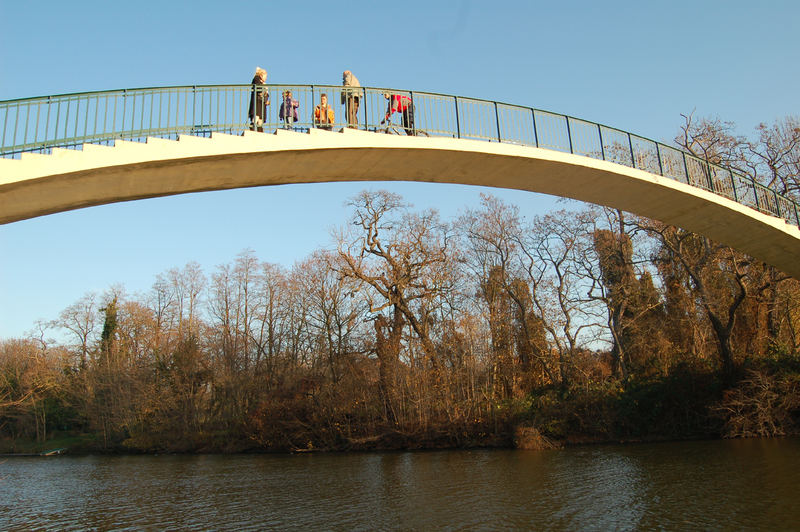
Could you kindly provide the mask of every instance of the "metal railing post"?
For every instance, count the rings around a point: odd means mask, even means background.
[[[132,95],[132,113],[131,118],[130,133],[129,138],[134,138],[135,125],[136,109],[136,105],[137,95],[135,91]]]
[[[9,107],[5,105],[5,110],[4,117],[2,135],[2,139],[0,142],[4,149],[6,145],[5,143],[7,124],[8,123]]]
[[[54,127],[54,142],[58,137],[58,133],[59,129],[60,117],[61,101],[60,98],[57,102],[56,109],[56,115]]]
[[[495,100],[494,105],[495,111],[496,125],[498,142],[502,142],[501,136],[500,125],[498,109],[498,104]]]
[[[14,131],[12,141],[12,146],[16,146],[16,142],[18,126],[19,118],[19,104],[17,104],[15,108],[15,116]]]
[[[454,96],[455,115],[456,121],[456,128],[457,138],[461,139],[460,128],[459,114],[458,101],[458,97]]]
[[[188,132],[191,133],[191,129],[196,123],[196,117],[195,119],[196,111],[196,86],[192,86],[192,121],[191,126]]]
[[[38,136],[40,117],[41,107],[41,103],[40,101],[37,105],[36,124],[33,141],[34,145],[38,142]]]
[[[538,149],[539,145],[538,134],[536,121],[535,114],[535,109],[531,109],[532,113],[532,119],[534,131],[535,143],[535,145]]]
[[[94,116],[93,131],[92,136],[95,137],[97,136],[97,124],[99,105],[99,97],[95,97],[94,102],[95,100],[95,109]]]
[[[1,141],[0,142],[0,146],[6,147],[6,129],[8,126],[8,111],[9,107],[7,105],[5,108],[5,112],[3,116],[3,136]]]
[[[734,172],[731,170],[729,171],[730,175],[732,188],[734,199],[738,204],[739,201],[738,196],[736,188],[736,184],[734,176]]]
[[[148,122],[148,129],[151,130],[153,129],[153,114],[154,106],[155,94],[151,92],[150,99],[150,108]]]
[[[416,110],[414,105],[413,92],[414,91],[409,91],[410,103],[412,115],[410,116],[414,116],[414,125],[412,128],[412,135],[416,136]]]
[[[107,132],[108,109],[108,100],[109,96],[110,95],[106,94],[104,100],[104,111],[103,130],[103,134],[104,136]]]
[[[604,160],[605,161],[604,144],[602,136],[602,132],[600,124],[597,124],[599,139],[600,143],[602,160]]]
[[[572,154],[574,154],[573,144],[572,139],[570,126],[569,117],[565,116],[566,121],[566,125],[568,136],[569,146],[571,155]]]
[[[86,100],[86,114],[83,118],[83,138],[86,138],[86,134],[88,133],[89,129],[89,98],[87,95]]]
[[[30,104],[26,106],[26,115],[25,126],[22,143],[25,144],[27,143],[28,135],[28,127],[30,115]]]
[[[629,142],[629,146],[631,155],[632,168],[636,168],[636,164],[632,142],[631,134],[627,133],[628,138]],[[688,173],[687,175],[687,180],[688,178]]]
[[[68,133],[69,119],[70,116],[71,100],[67,99],[66,102],[66,114],[64,122],[64,132],[62,136],[67,137]]]
[[[125,132],[125,126],[126,108],[127,94],[126,90],[123,90],[123,95],[122,93],[123,101],[122,119],[121,128],[121,132]]]
[[[368,110],[367,99],[366,95],[367,95],[366,89],[361,90],[362,94],[363,104],[362,106],[364,110],[364,115],[365,119],[364,121],[365,125],[364,126],[365,130],[369,130],[368,123]]]
[[[665,176],[664,175],[663,167],[661,159],[661,155],[658,142],[656,142],[655,145],[656,149],[656,153],[659,165],[659,172],[661,176]]]
[[[686,183],[690,185],[690,180],[688,168],[688,165],[685,152],[681,152],[684,165]]]
[[[758,195],[758,189],[755,181],[753,178],[749,178],[752,184],[756,206],[758,210],[761,210],[760,203]]]

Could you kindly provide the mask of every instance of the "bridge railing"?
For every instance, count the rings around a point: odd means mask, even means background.
[[[800,210],[794,200],[758,183],[751,177],[708,162],[679,149],[608,126],[549,111],[497,102],[435,93],[368,87],[356,89],[351,95],[358,98],[357,123],[347,124],[348,99],[341,85],[269,85],[259,89],[270,97],[262,129],[268,132],[287,126],[278,113],[287,90],[298,103],[298,120],[287,127],[301,131],[314,127],[313,110],[324,93],[335,114],[331,128],[355,127],[371,131],[404,133],[397,114],[392,117],[395,126],[388,128],[380,124],[388,110],[384,93],[406,95],[414,103],[414,123],[412,133],[524,145],[581,155],[639,169],[701,188],[800,226]],[[176,138],[182,134],[208,136],[213,132],[239,134],[252,127],[247,115],[254,88],[250,85],[198,85],[114,90],[28,98],[0,102],[0,157],[16,157],[25,152],[46,152],[54,147],[76,147],[86,143],[112,143],[115,139],[142,140],[148,137]]]

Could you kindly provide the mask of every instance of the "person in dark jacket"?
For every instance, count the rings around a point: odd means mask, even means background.
[[[252,87],[249,106],[248,116],[251,130],[263,132],[263,123],[266,116],[266,107],[270,104],[268,88],[264,85],[267,77],[267,72],[263,69],[257,66],[252,82]]]

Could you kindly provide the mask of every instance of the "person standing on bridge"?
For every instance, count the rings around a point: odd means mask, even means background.
[[[287,129],[291,129],[293,123],[299,120],[297,109],[299,106],[299,102],[292,97],[292,93],[290,90],[286,90],[279,111],[279,118],[284,121],[284,127]]]
[[[380,122],[382,124],[390,120],[392,113],[397,112],[402,115],[402,124],[408,136],[416,135],[414,124],[414,108],[412,100],[409,96],[396,94],[392,95],[388,93],[384,93],[384,98],[388,100],[387,110],[385,115],[385,119]]]
[[[269,104],[269,92],[265,84],[267,76],[267,71],[257,66],[252,83],[252,89],[250,99],[248,115],[251,130],[263,132],[263,123],[266,116],[266,108]]]
[[[320,104],[315,107],[313,120],[316,127],[323,129],[330,130],[334,121],[334,117],[335,117],[333,108],[328,105],[328,101],[327,94],[324,93],[320,95]]]
[[[348,70],[343,71],[343,87],[350,87],[341,91],[341,103],[346,105],[346,111],[348,127],[353,128],[358,128],[358,113],[359,105],[362,93],[361,87],[358,79]]]

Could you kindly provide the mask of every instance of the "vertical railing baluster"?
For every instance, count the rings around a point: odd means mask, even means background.
[[[539,145],[539,141],[537,127],[535,112],[535,109],[531,109],[534,134],[535,145],[538,149]]]
[[[166,128],[168,131],[170,127],[171,109],[171,96],[172,90],[168,90],[167,93],[168,97],[167,110],[166,116],[167,114],[167,121]],[[167,135],[168,139],[169,135]]]
[[[19,111],[20,106],[18,102],[15,107],[15,119],[13,136],[12,141],[12,146],[16,146],[17,133],[18,129],[19,117],[20,112]]]
[[[5,140],[8,120],[9,110],[9,106],[5,106],[4,109],[5,110],[3,124],[2,135],[2,139],[0,142],[0,146],[2,146],[4,150],[6,146]]]
[[[103,127],[103,137],[107,136],[107,130],[108,108],[108,104],[109,96],[107,93],[105,96],[104,114]]]
[[[95,140],[97,136],[97,124],[99,108],[99,95],[96,95],[94,99],[95,103],[94,109],[93,132],[92,136]]]
[[[35,148],[35,144],[38,143],[38,134],[40,119],[41,106],[42,102],[40,100],[37,104],[36,124],[33,143]]]
[[[498,110],[498,104],[495,100],[494,105],[496,124],[498,142],[502,142],[501,136],[500,125]]]
[[[689,174],[688,165],[685,152],[681,151],[682,156],[684,165],[685,174],[686,182],[687,184],[691,184]]]
[[[80,106],[82,100],[83,99],[79,96],[75,98],[76,105],[75,116],[75,125],[73,135],[73,139],[76,139],[78,137],[77,133],[79,129]]]
[[[182,92],[183,99],[182,101],[184,113],[183,114],[183,120],[180,124],[180,128],[179,131],[184,131],[186,125],[188,121],[188,89],[184,89],[180,92]]]
[[[757,210],[761,210],[760,202],[758,192],[757,186],[755,181],[753,178],[749,178],[752,184],[756,206]]]
[[[203,88],[196,89],[196,94],[199,93],[199,97],[200,101],[199,105],[200,115],[198,119],[192,124],[192,129],[197,131],[202,134],[203,129],[201,126],[198,131],[197,125],[203,125],[205,116],[205,106],[204,108],[205,100],[205,92]],[[298,100],[300,97],[298,94]]]
[[[144,94],[137,91],[133,93],[132,115],[131,124],[131,129],[130,136],[133,140],[133,138],[139,138],[138,131],[142,129],[143,116],[144,110]],[[135,121],[136,113],[136,107],[137,97],[141,94],[142,96],[142,102],[140,114],[140,121],[138,124],[138,129]]]
[[[68,134],[69,122],[70,117],[71,105],[73,100],[71,97],[66,99],[67,108],[64,123],[63,138],[66,138]]]
[[[149,121],[147,129],[149,134],[153,129],[153,112],[154,102],[157,92],[155,91],[151,91],[150,95],[150,104]]]
[[[86,110],[84,118],[84,128],[82,141],[86,140],[88,132],[88,121],[90,106],[90,100],[91,96],[87,94],[85,98],[86,102]]]
[[[409,96],[411,103],[410,103],[412,111],[412,113],[416,114],[416,109],[414,103],[414,96],[413,91],[409,91]],[[416,135],[416,120],[412,129],[412,135]]]
[[[599,140],[600,142],[601,154],[602,160],[606,161],[605,160],[604,144],[602,136],[602,130],[600,124],[597,124]]]
[[[49,127],[50,117],[52,105],[51,97],[49,96],[48,95],[47,106],[46,124],[45,129],[45,137],[42,142],[46,144],[47,140],[49,137]]]
[[[659,165],[659,175],[664,176],[663,166],[662,164],[661,157],[661,153],[659,147],[659,143],[655,142],[656,149],[656,153]]]
[[[192,86],[192,120],[189,132],[191,132],[191,127],[193,127],[196,123],[196,99],[197,95],[196,90],[196,86]]]
[[[231,91],[229,87],[222,88],[222,94],[224,94],[223,111],[223,122],[224,126],[229,133],[232,133],[232,126],[229,122],[228,117],[228,106],[229,100],[231,96]]]
[[[570,153],[574,154],[572,138],[570,124],[569,117],[565,116],[567,132],[568,136],[569,145]]]
[[[28,131],[30,115],[30,104],[26,104],[26,113],[25,126],[22,144],[24,145],[28,143]]]
[[[122,134],[124,134],[125,128],[126,109],[127,105],[127,90],[123,90],[122,97],[123,104],[122,117],[121,127],[120,130]]]
[[[54,127],[54,132],[53,143],[57,140],[59,132],[60,115],[61,105],[62,100],[60,97],[57,101],[57,109],[55,122]]]
[[[456,137],[460,139],[461,137],[459,112],[458,97],[454,95],[455,120],[456,118]]]
[[[629,145],[631,156],[631,162],[632,166],[635,170],[636,166],[635,156],[633,148],[631,134],[627,132],[627,136],[629,141]]]
[[[181,97],[181,93],[184,92],[180,89],[176,89],[176,118],[175,127],[177,131],[176,134],[176,139],[180,131],[180,119]],[[185,120],[185,115],[186,111],[185,110],[186,106],[184,104],[184,122]],[[184,101],[185,103],[185,96]]]

